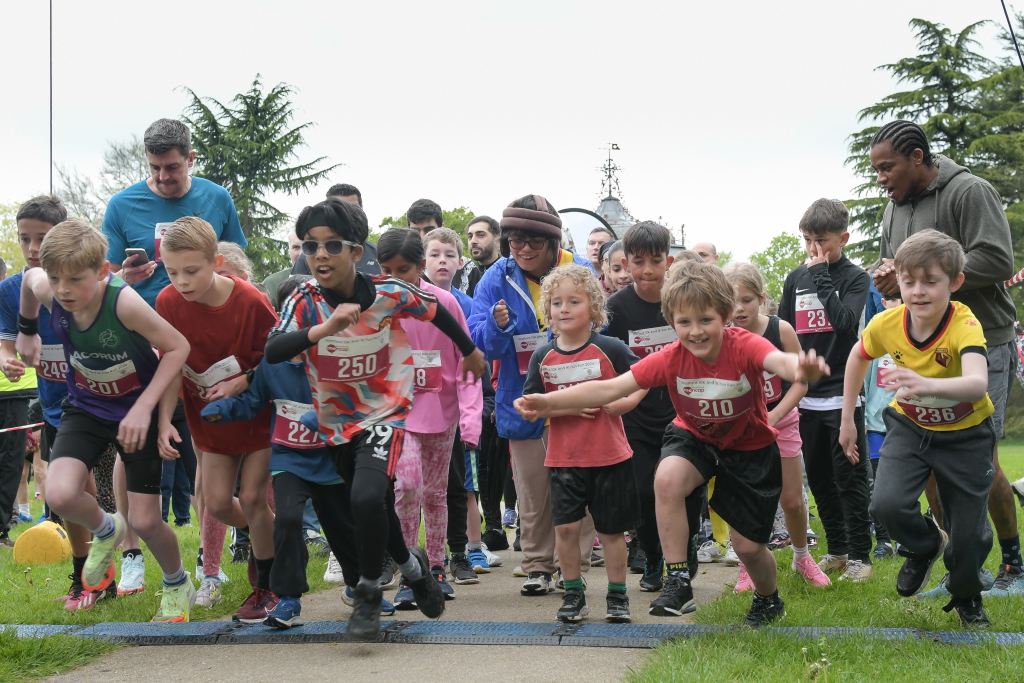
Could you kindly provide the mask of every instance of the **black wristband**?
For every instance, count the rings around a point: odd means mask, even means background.
[[[27,335],[37,335],[39,329],[38,318],[26,318],[19,313],[18,318],[18,332]]]
[[[257,370],[254,369],[250,369],[245,372],[245,376],[250,386],[252,383]]]

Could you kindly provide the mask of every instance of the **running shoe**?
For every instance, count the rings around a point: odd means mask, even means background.
[[[269,613],[276,607],[277,599],[270,591],[256,587],[249,595],[238,610],[232,616],[232,620],[248,624],[261,624]]]
[[[791,545],[791,540],[788,534],[784,531],[773,533],[767,545],[768,549],[772,551],[776,551]]]
[[[34,519],[31,514],[28,514],[19,512],[18,519],[18,523],[34,522]]]
[[[481,544],[481,549],[485,556],[488,564],[490,568],[500,567],[502,564],[502,558],[489,550],[487,543],[482,541]],[[506,541],[506,550],[507,548],[507,539]]]
[[[530,572],[526,582],[524,582],[521,589],[521,594],[525,596],[545,595],[555,590],[553,579],[551,574],[544,572]]]
[[[600,550],[602,549],[602,545],[599,536],[595,535],[593,546],[594,551],[595,550]]]
[[[468,552],[467,559],[474,573],[479,574],[483,574],[490,573],[490,566],[487,560],[487,558],[482,548],[477,548]]]
[[[515,577],[524,578],[529,575],[523,570],[521,566],[516,566],[512,572],[512,576]]]
[[[755,629],[769,624],[785,616],[784,602],[776,595],[772,597],[765,597],[758,595],[755,591],[752,604],[744,621],[744,625]]]
[[[145,574],[144,558],[141,554],[128,556],[122,558],[121,576],[117,591],[118,595],[124,595],[143,592],[145,588],[144,578]]]
[[[984,597],[995,598],[1024,595],[1024,573],[1020,568],[1009,565],[1002,565],[992,587],[982,594]]]
[[[338,584],[345,583],[341,566],[333,552],[332,551],[329,555],[327,566],[323,579],[324,581]]]
[[[874,560],[877,561],[885,560],[894,557],[894,551],[891,543],[883,541],[877,543],[873,553]]]
[[[580,621],[588,615],[590,610],[586,602],[585,593],[583,590],[571,589],[566,591],[563,597],[563,602],[556,614],[557,620],[570,623]]]
[[[304,539],[311,557],[323,557],[328,555],[331,551],[330,547],[326,539],[321,535],[311,530],[306,530]]]
[[[441,566],[435,566],[430,568],[430,573],[441,589],[446,601],[455,599],[455,593],[453,588],[447,580],[445,569]],[[475,574],[470,567],[465,567],[472,575],[474,580],[478,582]]]
[[[744,565],[741,563],[739,566],[739,577],[733,589],[733,593],[740,593],[753,590],[754,586],[750,577]]]
[[[593,551],[592,550],[590,566],[593,567],[600,567],[605,565],[605,559],[600,555]]]
[[[637,544],[635,544],[632,558],[629,560],[628,565],[630,573],[637,574],[644,574],[645,572],[647,561],[647,557],[643,549]]]
[[[469,560],[465,553],[454,553],[451,557],[450,567],[454,582],[459,585],[467,585],[480,583],[473,565]],[[442,568],[440,581],[444,581],[444,572]],[[455,592],[452,588],[452,596]]]
[[[957,616],[964,627],[970,628],[985,629],[989,628],[991,624],[982,606],[982,598],[980,595],[973,598],[958,599],[954,598],[942,609],[945,611],[955,610]]]
[[[934,599],[938,598],[950,600],[952,596],[947,587],[949,576],[948,571],[940,581],[937,587],[913,596],[917,599]],[[983,568],[978,575],[982,585],[983,596],[985,591],[991,590],[995,583],[995,579],[989,570]]]
[[[516,528],[516,535],[512,545],[513,545],[513,550],[517,552],[522,552],[521,543],[521,529],[518,525]]]
[[[115,576],[115,569],[113,559],[114,550],[123,540],[127,526],[125,519],[120,513],[115,513],[112,517],[114,525],[114,533],[107,539],[101,540],[94,537],[90,545],[89,553],[82,571],[82,585],[87,590],[101,590],[110,585]]]
[[[191,581],[191,576],[186,572],[186,579],[181,585],[170,587],[164,586],[161,592],[161,604],[157,612],[150,621],[154,623],[172,623],[188,622],[190,617],[190,611],[197,599],[197,592]]]
[[[301,606],[299,598],[286,597],[282,596],[275,607],[267,616],[263,623],[268,626],[280,630],[285,630],[294,627],[301,626],[304,622],[301,617]]]
[[[482,534],[482,541],[487,547],[496,551],[507,550],[510,548],[506,533],[503,529],[489,529]],[[498,566],[493,564],[491,566]]]
[[[1018,480],[1011,483],[1011,488],[1014,493],[1017,497],[1021,507],[1024,507],[1024,478]]]
[[[818,565],[821,570],[826,573],[836,572],[845,570],[848,560],[848,555],[835,555],[827,554],[819,558]]]
[[[897,576],[896,587],[898,594],[904,597],[910,597],[922,592],[929,582],[932,569],[935,563],[943,554],[948,542],[948,534],[934,525],[940,535],[938,546],[933,553],[914,553],[904,548],[899,553],[906,558]]]
[[[379,584],[382,589],[390,588],[396,586],[398,567],[394,559],[385,551],[382,567],[382,572]]]
[[[231,564],[244,564],[248,563],[251,552],[251,545],[248,543],[239,543],[237,544],[231,544],[230,549],[232,556]]]
[[[403,576],[400,583],[398,592],[396,593],[394,603],[397,610],[413,610],[417,608],[415,596],[412,589]]]
[[[646,592],[659,592],[663,589],[664,562],[663,558],[659,558],[654,564],[649,560],[645,563],[644,574],[639,583],[640,590]]]
[[[45,511],[42,511],[38,519],[35,520],[34,524],[38,524],[49,520],[47,516]]]
[[[735,551],[731,542],[728,542],[726,548],[726,552],[721,561],[725,563],[726,565],[731,567],[738,566],[741,561]]]
[[[560,590],[564,590],[564,578],[560,569],[553,577],[554,581],[554,585],[555,589]],[[585,590],[587,586],[587,580],[585,575],[581,575],[584,587]]]
[[[697,553],[697,562],[703,564],[717,562],[722,562],[727,552],[725,547],[717,542],[712,540],[708,540],[699,547]]]
[[[513,528],[517,528],[517,523],[518,521],[515,509],[506,509],[502,518],[502,527],[510,529]]]
[[[632,621],[629,605],[629,601],[628,597],[625,593],[615,592],[609,592],[606,597],[606,612],[605,619],[610,622],[617,623],[628,623]]]
[[[116,586],[111,585],[104,589],[90,591],[86,590],[82,587],[80,582],[75,582],[72,586],[70,592],[66,597],[64,604],[65,609],[69,611],[88,610],[95,606],[95,604],[101,600],[116,598]]]
[[[350,640],[365,642],[373,642],[377,640],[380,630],[380,623],[382,592],[379,586],[371,586],[361,582],[354,587],[354,596],[353,609],[348,623],[347,634]]]
[[[354,589],[350,586],[346,586],[342,594],[342,602],[349,606],[354,606],[355,594]],[[393,615],[396,610],[395,605],[382,597],[381,602],[381,611],[382,615]]]
[[[196,598],[195,604],[204,608],[211,608],[220,602],[223,597],[219,580],[212,577],[202,579]]]
[[[873,577],[873,569],[871,564],[867,562],[859,560],[848,560],[847,564],[845,569],[838,579],[840,581],[848,581],[852,583],[858,583],[866,581]]]
[[[407,583],[413,593],[416,605],[422,614],[432,619],[436,619],[443,614],[447,597],[443,592],[443,588],[435,575],[432,574],[428,568],[428,560],[424,549],[417,547],[409,549],[410,554],[417,560],[421,570],[421,577],[417,580]],[[443,579],[443,569],[440,575]]]
[[[810,555],[806,555],[798,560],[794,560],[791,567],[794,571],[801,575],[808,584],[815,587],[826,587],[831,585],[831,581],[822,571]]]
[[[679,575],[670,574],[663,579],[663,586],[660,596],[651,603],[649,613],[654,616],[679,616],[696,610],[696,605],[689,580]]]

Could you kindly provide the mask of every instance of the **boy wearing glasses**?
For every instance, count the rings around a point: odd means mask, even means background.
[[[386,549],[412,587],[417,606],[427,617],[436,618],[444,611],[444,595],[432,576],[424,550],[405,548],[394,506],[394,478],[405,434],[405,419],[413,398],[414,364],[408,339],[399,322],[403,317],[431,322],[457,345],[463,357],[461,377],[470,372],[478,379],[486,368],[483,355],[449,312],[433,296],[408,283],[393,278],[357,273],[356,269],[368,231],[366,216],[357,205],[331,199],[302,210],[294,227],[316,281],[302,284],[282,306],[281,317],[266,345],[267,363],[279,363],[301,356],[311,388],[316,424],[341,478],[350,485],[360,579],[353,591],[353,609],[347,632],[351,640],[374,641],[379,634],[382,592],[379,583]]]

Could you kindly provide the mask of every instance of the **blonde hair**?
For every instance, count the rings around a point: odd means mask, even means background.
[[[39,255],[42,268],[49,275],[77,273],[89,269],[99,271],[107,261],[108,244],[104,235],[89,224],[79,219],[69,219],[58,224],[48,231],[41,244]]]
[[[424,250],[426,251],[430,242],[435,240],[454,247],[461,258],[463,254],[464,245],[459,235],[453,229],[442,227],[433,229],[424,235],[423,240]]]
[[[235,243],[222,241],[217,243],[218,253],[224,257],[224,264],[239,273],[244,275],[243,279],[248,281],[252,279],[253,271],[253,265],[251,261],[240,246]]]
[[[962,246],[952,237],[930,228],[912,235],[905,240],[896,251],[894,262],[898,273],[903,272],[913,273],[919,270],[924,270],[936,263],[952,282],[964,270],[965,256]]]
[[[730,262],[723,268],[723,272],[727,279],[735,286],[744,286],[763,300],[766,298],[763,278],[757,267],[750,263],[744,262]]]
[[[688,263],[683,267],[676,269],[662,293],[662,312],[666,321],[673,325],[675,312],[686,308],[693,308],[702,311],[712,307],[726,321],[730,319],[735,307],[735,293],[732,285],[718,265],[702,263]]]
[[[576,264],[570,264],[555,268],[542,280],[540,305],[546,322],[553,334],[557,335],[557,330],[552,324],[550,309],[552,292],[560,282],[567,279],[571,280],[577,290],[587,296],[590,302],[591,324],[591,330],[598,330],[609,322],[604,308],[605,296],[600,283],[590,268]]]
[[[202,253],[208,260],[213,261],[218,253],[217,237],[211,225],[206,221],[200,218],[192,216],[185,216],[174,221],[164,234],[161,241],[161,251],[173,252],[196,251]]]

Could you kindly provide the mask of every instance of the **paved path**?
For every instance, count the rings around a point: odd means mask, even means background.
[[[134,683],[177,681],[204,683],[211,681],[283,681],[328,680],[340,677],[366,683],[385,680],[406,683],[429,680],[537,683],[556,681],[584,680],[590,683],[621,680],[631,668],[640,669],[648,650],[610,648],[483,645],[340,644],[125,647],[90,665],[60,677],[61,681],[91,681],[130,680]],[[442,620],[473,621],[555,622],[554,615],[561,603],[561,591],[542,597],[522,597],[518,591],[524,579],[510,576],[513,568],[521,561],[521,554],[510,550],[500,552],[504,565],[481,577],[480,584],[455,587],[456,599],[448,602]],[[347,620],[351,609],[341,602],[339,588],[308,595],[303,600],[303,618],[308,621]],[[738,570],[720,565],[701,565],[701,573],[693,584],[698,605],[708,603],[737,579]],[[627,579],[634,623],[689,623],[687,616],[674,621],[648,616],[647,605],[656,595],[638,591],[638,574]],[[589,622],[602,623],[606,578],[604,568],[593,568],[588,576],[590,602],[593,612]],[[393,618],[410,621],[424,618],[418,611],[397,611]],[[384,597],[394,597],[391,589]]]

